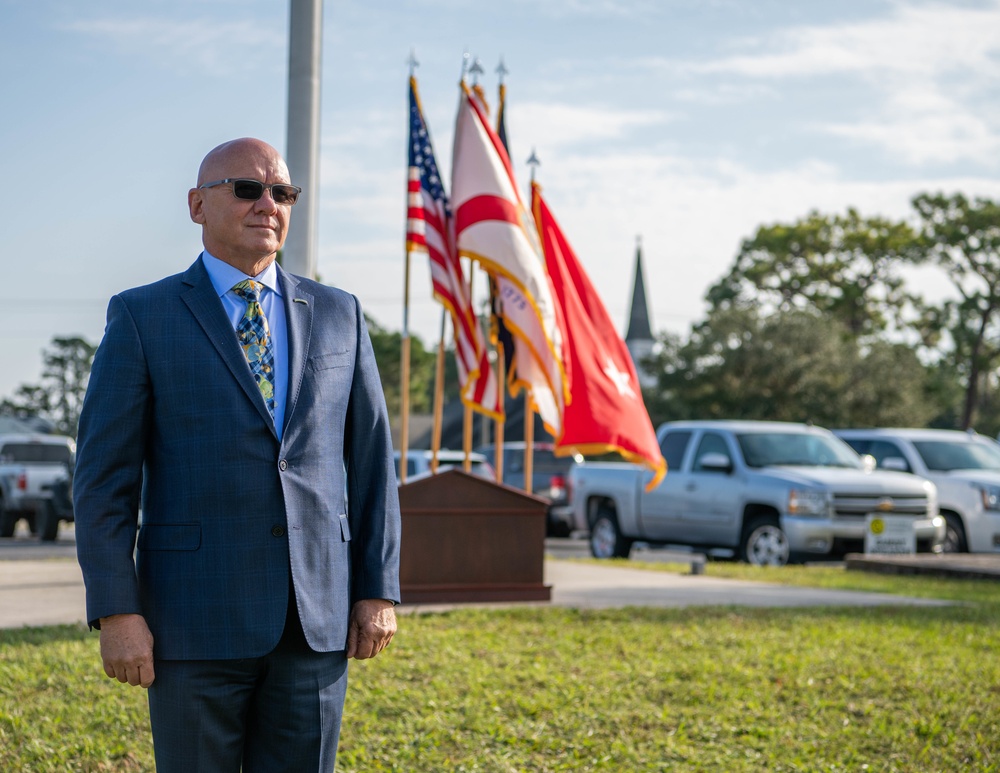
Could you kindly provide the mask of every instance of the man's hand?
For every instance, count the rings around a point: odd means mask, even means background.
[[[360,659],[373,658],[388,645],[397,629],[396,619],[392,602],[380,599],[366,599],[356,602],[352,609],[347,641],[346,657]]]
[[[155,677],[153,663],[153,638],[143,616],[136,614],[119,614],[100,619],[100,644],[104,670],[108,677],[114,678],[123,683],[148,688],[153,682]]]

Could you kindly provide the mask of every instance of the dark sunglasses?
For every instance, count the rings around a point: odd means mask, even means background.
[[[235,197],[243,200],[256,201],[261,198],[265,190],[269,190],[275,204],[293,206],[302,190],[300,187],[279,183],[267,185],[257,180],[241,178],[227,178],[199,185],[200,190],[226,184],[232,184],[232,190]]]

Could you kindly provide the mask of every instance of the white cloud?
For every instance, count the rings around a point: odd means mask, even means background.
[[[109,18],[76,21],[63,25],[64,29],[109,43],[124,53],[154,59],[162,65],[181,70],[203,69],[217,77],[248,69],[264,67],[271,69],[282,63],[287,47],[287,30],[284,26],[261,25],[259,19],[224,21],[207,18],[180,21],[149,17],[131,19]]]
[[[563,103],[548,103],[530,102],[518,104],[516,115],[511,113],[508,125],[513,136],[531,136],[531,145],[545,149],[547,153],[562,147],[589,142],[601,142],[625,138],[633,129],[664,125],[672,120],[671,115],[662,110],[614,108]]]
[[[838,25],[789,27],[752,41],[741,41],[745,52],[700,62],[651,61],[651,66],[696,78],[699,86],[682,90],[681,99],[699,95],[698,101],[705,104],[745,101],[764,85],[775,96],[779,83],[837,78],[842,81],[840,99],[847,101],[848,117],[857,114],[845,92],[852,78],[881,96],[878,108],[860,118],[810,123],[814,130],[850,139],[875,148],[909,165],[973,160],[995,168],[1000,162],[1000,112],[994,107],[1000,64],[1000,0],[994,0],[977,8],[943,3],[896,3],[888,16]]]
[[[984,116],[982,109],[972,109],[933,90],[913,91],[902,89],[900,93],[891,95],[882,114],[871,120],[829,124],[821,128],[826,132],[884,148],[912,165],[974,161],[985,167],[996,168],[1000,162],[1000,127],[995,117]]]
[[[994,78],[1000,70],[1000,38],[995,34],[1000,25],[1000,2],[995,1],[982,8],[972,8],[936,3],[917,5],[898,3],[890,17],[839,25],[791,27],[756,42],[761,52],[736,55],[687,66],[693,71],[736,74],[751,77],[797,77],[850,73],[874,77],[897,73],[935,78],[946,73],[979,73],[982,79]]]

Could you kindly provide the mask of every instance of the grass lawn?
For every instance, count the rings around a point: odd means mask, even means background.
[[[708,564],[708,574],[954,599],[966,602],[945,608],[769,609],[710,608],[577,611],[555,608],[475,609],[400,617],[400,630],[391,648],[374,661],[353,664],[338,771],[758,771],[1000,771],[1000,582],[871,575],[823,567],[790,567],[770,571],[733,564]],[[72,626],[0,632],[0,771],[112,771],[153,770],[144,692],[107,679],[99,667],[96,636]]]

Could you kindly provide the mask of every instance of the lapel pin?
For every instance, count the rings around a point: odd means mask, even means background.
[[[294,298],[293,301],[294,303],[298,303],[309,306],[308,305],[308,301],[304,299],[298,298]]]

